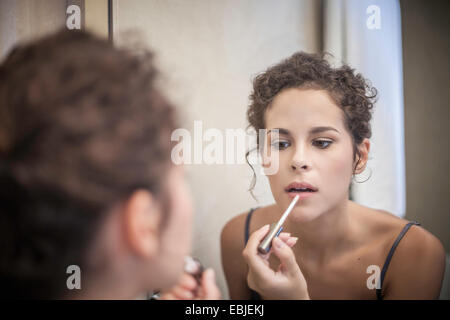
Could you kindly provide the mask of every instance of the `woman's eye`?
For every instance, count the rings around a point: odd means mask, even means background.
[[[271,144],[274,148],[275,148],[279,150],[281,150],[285,149],[289,146],[289,142],[285,141],[276,141]]]
[[[317,146],[321,149],[325,149],[329,147],[333,142],[334,141],[324,140],[316,140],[312,143]]]

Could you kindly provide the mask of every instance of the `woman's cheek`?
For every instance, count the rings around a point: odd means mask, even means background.
[[[289,173],[287,168],[289,168],[288,161],[288,157],[282,154],[283,153],[278,153],[278,155],[272,164],[273,168],[278,169],[267,176],[269,180],[270,187],[274,198],[277,203],[283,199],[284,192],[284,188],[286,184],[290,183],[288,175]]]
[[[280,174],[279,172],[276,174],[272,175],[268,175],[269,184],[271,189],[272,194],[276,202],[278,202],[280,195],[279,196],[281,183],[280,178]]]
[[[349,167],[349,160],[345,159],[346,158],[335,156],[337,157],[330,157],[328,163],[325,167],[324,173],[326,178],[325,182],[330,188],[333,193],[337,196],[341,196],[347,193],[350,181],[351,175],[351,167]]]

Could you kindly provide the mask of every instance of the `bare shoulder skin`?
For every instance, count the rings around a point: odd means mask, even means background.
[[[351,202],[352,230],[345,245],[331,257],[318,261],[301,249],[301,235],[291,234],[300,237],[298,244],[293,248],[297,261],[308,283],[308,289],[311,299],[376,299],[376,290],[367,288],[367,279],[372,274],[367,272],[367,268],[372,265],[382,268],[389,251],[396,238],[408,221],[397,217],[385,211],[371,209]],[[385,276],[382,289],[384,299],[435,299],[439,297],[445,266],[445,251],[441,243],[437,238],[420,226],[413,225],[400,242],[392,258]],[[250,299],[250,291],[247,285],[247,266],[242,256],[244,246],[244,229],[248,211],[231,219],[223,228],[221,236],[222,261],[231,299]],[[269,206],[255,210],[250,223],[250,233],[278,219],[280,214],[275,211],[275,206]],[[271,258],[270,264],[274,266],[277,262]]]
[[[246,300],[250,299],[250,291],[247,285],[247,265],[242,255],[242,252],[245,246],[244,230],[246,217],[248,212],[245,212],[231,219],[223,228],[221,234],[221,255],[222,265],[225,275],[229,293],[230,299],[235,300],[239,299]]]
[[[422,227],[413,225],[404,236],[398,245],[392,258],[385,276],[383,287],[383,299],[438,299],[440,294],[443,279],[445,270],[445,250],[439,239]]]
[[[438,299],[445,270],[445,251],[441,242],[433,235],[421,226],[412,225],[400,241],[388,266],[382,286],[383,299]],[[404,227],[409,221],[398,217],[386,211],[372,209],[357,205],[355,206],[361,210],[355,210],[357,216],[356,220],[360,220],[359,225],[367,225],[367,242],[363,247],[363,256],[380,262],[379,266],[381,271],[392,246]]]

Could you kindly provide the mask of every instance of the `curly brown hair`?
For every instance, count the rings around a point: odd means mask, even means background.
[[[277,64],[270,67],[262,73],[256,76],[253,82],[253,91],[250,96],[250,104],[247,110],[247,118],[250,126],[257,131],[265,128],[265,115],[275,96],[285,89],[292,88],[326,90],[335,103],[343,110],[345,121],[345,125],[352,138],[353,148],[353,160],[358,154],[358,160],[354,167],[355,171],[360,161],[359,144],[366,138],[371,138],[371,127],[370,123],[373,106],[376,101],[377,91],[360,73],[356,74],[354,69],[345,64],[338,68],[333,68],[326,59],[327,55],[333,56],[326,52],[319,54],[310,54],[303,52],[298,52]],[[250,190],[254,188],[256,181],[256,176],[252,167],[254,175]],[[257,142],[259,146],[259,138]]]
[[[133,50],[116,48],[106,40],[100,39],[82,31],[64,30],[32,43],[15,47],[0,67],[0,244],[0,277],[3,293],[11,297],[40,298],[58,298],[66,292],[66,268],[73,263],[81,267],[84,280],[94,266],[87,264],[86,255],[95,234],[110,208],[130,196],[134,190],[142,188],[154,193],[168,212],[168,205],[165,178],[172,164],[170,160],[171,145],[170,134],[176,127],[175,111],[156,87],[157,72],[152,61],[152,53],[148,51],[137,54]]]

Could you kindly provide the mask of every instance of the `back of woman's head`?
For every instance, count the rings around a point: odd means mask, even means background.
[[[108,42],[81,31],[61,31],[38,41],[15,48],[0,66],[0,277],[3,295],[28,298],[57,298],[63,296],[66,288],[66,267],[76,263],[85,275],[90,272],[86,257],[87,251],[102,220],[114,204],[126,199],[137,188],[147,189],[158,197],[164,198],[164,178],[170,167],[170,134],[175,127],[174,110],[155,87],[156,72],[149,52],[137,55],[128,50],[115,48]]]

